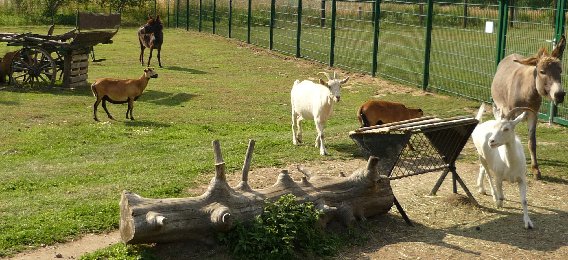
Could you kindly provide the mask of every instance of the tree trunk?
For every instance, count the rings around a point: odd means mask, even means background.
[[[220,153],[219,143],[215,141],[216,161],[216,174],[205,193],[199,197],[158,199],[148,199],[127,191],[123,191],[120,203],[120,231],[123,242],[130,244],[198,240],[208,243],[213,243],[217,232],[226,232],[233,228],[236,221],[246,222],[261,214],[266,200],[273,201],[286,194],[294,194],[299,200],[312,202],[325,213],[319,223],[325,225],[331,221],[338,221],[349,226],[354,220],[387,213],[393,205],[394,198],[389,179],[385,176],[379,176],[377,170],[377,158],[371,157],[366,168],[360,169],[347,177],[304,177],[299,181],[294,181],[285,169],[280,173],[275,185],[259,190],[252,190],[247,183],[248,166],[243,167],[243,178],[240,184],[234,188],[229,187],[225,177],[225,166]],[[255,143],[251,139],[250,152]],[[250,156],[247,155],[246,166],[250,161]]]

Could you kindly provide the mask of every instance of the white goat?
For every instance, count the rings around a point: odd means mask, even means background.
[[[514,108],[505,116],[501,115],[500,111],[496,111],[494,106],[494,113],[498,119],[485,122],[478,125],[471,134],[473,142],[479,155],[480,167],[477,185],[480,193],[485,194],[485,189],[483,183],[484,176],[487,173],[488,178],[494,200],[498,208],[502,207],[504,198],[502,187],[503,180],[511,182],[517,182],[519,186],[520,198],[522,204],[524,225],[527,229],[534,227],[528,215],[528,205],[526,197],[527,188],[526,175],[526,161],[523,147],[519,139],[515,133],[515,126],[525,118],[527,111],[535,112],[529,108],[521,107]],[[484,105],[482,104],[476,117],[481,123],[481,119],[484,109]],[[511,119],[517,113],[524,110],[516,119]]]
[[[348,82],[349,76],[342,80],[337,78],[335,71],[332,78],[328,73],[322,73],[328,78],[327,82],[321,79],[319,84],[306,80],[302,81],[296,80],[291,91],[292,123],[293,144],[298,146],[302,141],[302,135],[301,122],[303,119],[314,120],[316,128],[318,134],[315,140],[315,147],[320,149],[320,155],[326,155],[327,151],[324,145],[324,135],[323,133],[325,124],[332,114],[334,103],[340,101],[340,89],[341,85]]]
[[[102,78],[96,79],[94,83],[91,86],[93,94],[96,98],[96,100],[93,106],[94,120],[99,122],[97,115],[97,107],[102,100],[102,105],[109,119],[114,119],[109,112],[106,106],[106,101],[115,104],[119,104],[128,103],[128,107],[126,113],[126,118],[129,119],[134,120],[132,113],[134,101],[138,99],[146,88],[150,78],[157,78],[158,74],[151,68],[146,68],[143,75],[138,79],[124,79]]]

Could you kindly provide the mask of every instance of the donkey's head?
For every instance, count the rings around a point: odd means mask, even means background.
[[[163,30],[163,26],[159,16],[158,14],[156,18],[151,17],[153,16],[148,15],[148,18],[146,24],[143,25],[141,29],[142,29],[142,33],[147,34],[149,34],[159,32]]]
[[[535,82],[537,91],[541,96],[549,98],[556,104],[562,103],[564,100],[565,92],[562,86],[561,81],[562,65],[561,60],[563,52],[565,48],[566,42],[564,34],[550,55],[543,47],[535,56],[522,60],[515,60],[515,62],[531,66],[535,66]]]
[[[323,72],[318,73],[320,74],[324,74],[328,80],[327,82],[322,79],[320,79],[320,84],[327,86],[330,90],[333,96],[334,101],[336,102],[340,101],[341,93],[341,85],[345,83],[349,80],[349,76],[343,79],[339,79],[337,78],[337,74],[334,72],[332,77],[329,73]]]

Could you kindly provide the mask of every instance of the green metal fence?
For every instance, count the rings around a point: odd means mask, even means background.
[[[148,14],[160,14],[168,27],[200,31],[232,38],[287,54],[354,71],[375,75],[430,91],[442,92],[487,102],[491,102],[490,87],[497,63],[506,55],[517,53],[527,56],[534,54],[541,47],[551,48],[565,30],[567,0],[326,0],[150,0],[141,2],[139,6],[122,9],[123,25],[140,25]],[[31,0],[0,1],[0,25],[51,24],[74,24],[76,11],[113,12],[115,7],[83,2],[62,7],[55,13],[46,13],[45,6]],[[548,101],[544,101],[540,111],[540,118],[568,126],[568,107],[562,104],[557,107],[553,106]],[[565,72],[562,79],[568,83]],[[566,71],[566,58],[563,65]]]
[[[459,1],[411,0],[192,0],[192,4],[185,4],[196,17],[199,30],[242,40],[255,45],[353,71],[368,73],[431,91],[442,92],[487,102],[491,102],[490,87],[497,63],[508,54],[517,53],[527,56],[534,54],[541,47],[551,48],[565,30],[566,0],[533,1],[523,0],[463,0]],[[548,101],[544,101],[539,117],[568,126],[568,109],[564,104],[554,108]],[[179,2],[184,0],[172,0],[177,8],[181,9]],[[186,15],[190,24],[194,17]],[[177,19],[183,16],[177,11]]]

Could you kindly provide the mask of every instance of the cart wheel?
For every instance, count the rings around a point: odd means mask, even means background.
[[[32,47],[23,47],[14,58],[11,65],[12,72],[10,75],[11,82],[18,86],[38,86],[45,85],[50,87],[55,84],[56,72],[57,71],[56,64],[50,54],[43,49]]]

